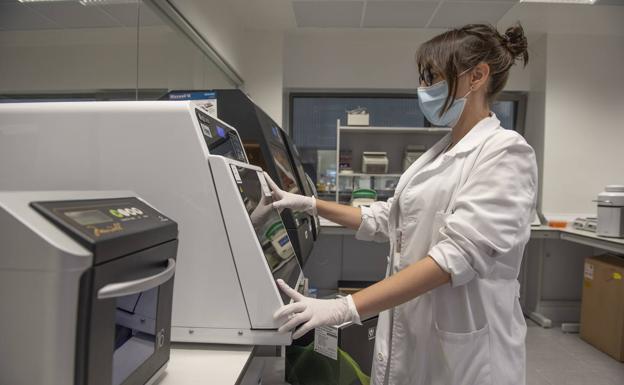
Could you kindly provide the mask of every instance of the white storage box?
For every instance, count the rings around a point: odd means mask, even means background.
[[[347,112],[347,126],[370,126],[370,116],[368,112],[363,108],[358,108]]]

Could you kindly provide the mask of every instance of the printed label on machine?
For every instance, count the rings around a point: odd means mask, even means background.
[[[272,195],[265,178],[263,172],[259,171],[257,173],[260,181],[261,187],[263,192],[266,197],[272,197]]]
[[[230,165],[231,168],[236,181],[238,184],[242,184],[242,181],[240,175],[236,166],[237,165],[231,164]]]
[[[330,326],[315,327],[314,351],[327,357],[332,359],[337,360],[338,342],[338,333],[337,328]]]

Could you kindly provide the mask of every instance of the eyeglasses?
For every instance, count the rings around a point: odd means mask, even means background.
[[[430,70],[431,69],[424,69],[419,75],[419,82],[422,86],[423,83],[426,86],[430,86],[434,84],[434,82],[438,76],[437,74],[433,74]]]
[[[438,73],[433,72],[429,69],[425,69],[419,73],[419,82],[421,85],[423,84],[428,87],[438,82],[444,78]],[[458,78],[463,75],[470,71],[474,67],[470,67],[457,75]]]

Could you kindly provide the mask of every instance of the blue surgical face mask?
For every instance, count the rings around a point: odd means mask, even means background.
[[[440,111],[442,110],[449,91],[447,81],[443,80],[428,87],[419,87],[417,91],[420,108],[426,118],[433,124],[437,126],[454,127],[458,122],[465,107],[466,102],[471,90],[462,98],[455,99],[448,110],[440,116]]]

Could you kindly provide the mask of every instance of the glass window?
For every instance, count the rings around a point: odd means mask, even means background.
[[[386,199],[393,194],[398,177],[410,164],[409,160],[432,146],[442,136],[413,134],[393,135],[383,134],[383,127],[427,127],[431,126],[420,111],[416,95],[358,95],[299,93],[293,93],[290,100],[290,112],[291,134],[300,152],[303,167],[316,184],[320,199],[336,200],[336,189],[340,190],[339,201],[348,202],[353,191],[357,189],[370,188],[376,190],[378,199]],[[520,92],[503,92],[492,106],[492,111],[497,115],[503,127],[523,133],[524,113],[526,102],[526,95]],[[341,134],[339,165],[336,158],[337,144],[337,120],[340,119],[342,126],[347,126],[347,111],[363,107],[369,114],[369,125],[378,129],[380,133],[361,133]],[[388,164],[385,177],[369,175],[364,171],[362,156],[365,151],[383,152],[387,154]],[[339,186],[336,186],[337,167],[340,167]]]
[[[119,100],[155,100],[171,89],[233,88],[235,84],[194,42],[151,2],[138,0],[95,1],[89,2],[74,0],[58,1],[24,2],[16,0],[0,0],[0,102]]]
[[[491,110],[495,113],[497,117],[500,121],[503,128],[511,130],[515,130],[515,115],[517,102],[513,101],[498,101],[492,104]]]
[[[320,197],[332,200],[334,196],[336,173],[336,126],[338,118],[343,125],[347,125],[347,112],[359,108],[365,108],[369,115],[369,125],[377,127],[422,127],[427,124],[424,117],[419,108],[416,96],[408,94],[365,96],[355,94],[351,95],[340,95],[292,94],[291,99],[291,134],[300,153],[303,166],[316,185]]]

